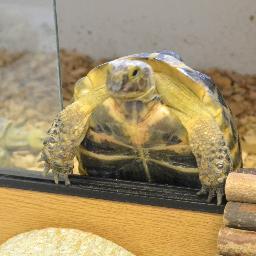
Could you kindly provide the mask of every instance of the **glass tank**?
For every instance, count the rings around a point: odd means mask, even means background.
[[[256,6],[254,0],[238,1],[228,0],[223,2],[195,0],[187,2],[176,0],[161,0],[157,1],[149,0],[119,2],[115,0],[104,1],[98,0],[77,0],[75,5],[70,0],[57,1],[57,7],[59,22],[60,40],[62,63],[63,88],[64,104],[70,103],[72,97],[74,82],[88,72],[92,67],[104,62],[118,57],[141,52],[153,52],[157,50],[172,50],[180,54],[185,63],[191,67],[209,75],[214,81],[224,96],[225,101],[229,104],[237,123],[241,141],[244,167],[256,167],[256,80],[255,58],[256,46]]]
[[[18,169],[31,170],[42,170],[42,163],[38,162],[42,145],[42,141],[56,113],[60,111],[62,102],[61,98],[58,62],[58,54],[55,11],[53,0],[0,0],[0,168],[12,170]]]
[[[195,0],[188,3],[176,0],[161,0],[157,1],[149,0],[119,2],[115,0],[104,1],[98,0],[56,0],[56,5],[54,0],[0,0],[0,168],[9,169],[43,170],[42,162],[38,162],[42,145],[42,140],[60,109],[73,101],[74,86],[77,80],[84,76],[94,67],[104,62],[123,56],[135,53],[165,50],[172,50],[180,54],[185,63],[193,68],[209,75],[219,88],[230,107],[236,120],[241,139],[244,167],[256,167],[256,81],[255,58],[256,46],[255,5],[254,0],[238,1],[228,0],[221,4],[208,0]],[[60,46],[62,50],[58,51],[58,35],[57,26],[59,31]],[[78,173],[78,161],[75,160],[75,173]],[[58,16],[58,27],[56,20],[56,12]],[[61,80],[59,69],[61,63]],[[60,64],[57,56],[60,55]],[[59,84],[62,79],[62,88]]]

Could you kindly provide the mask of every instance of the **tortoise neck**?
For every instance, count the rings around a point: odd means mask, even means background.
[[[132,122],[137,123],[143,121],[147,115],[155,105],[159,102],[157,98],[153,98],[153,99],[147,102],[141,101],[142,100],[126,101],[122,101],[118,99],[114,99],[119,110],[125,117],[129,122]]]

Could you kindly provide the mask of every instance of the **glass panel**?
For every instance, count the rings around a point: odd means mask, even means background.
[[[43,138],[57,112],[61,110],[61,103],[59,77],[58,61],[54,4],[53,0],[0,0],[0,107],[0,168],[15,169],[40,170],[42,163],[38,162]]]
[[[124,1],[111,0],[107,1],[95,0],[76,0],[76,4],[68,0],[57,0],[61,47],[65,49],[62,52],[62,66],[64,104],[72,102],[72,94],[75,81],[82,77],[94,66],[101,62],[129,54],[141,52],[153,52],[157,50],[173,50],[180,54],[186,64],[211,76],[223,94],[225,99],[232,109],[239,130],[243,152],[244,167],[256,167],[256,95],[255,54],[256,50],[255,15],[256,6],[254,0],[238,1],[234,5],[232,0],[222,2],[197,0],[191,1],[167,0],[144,0],[138,1],[134,0]],[[118,166],[113,166],[114,173]]]

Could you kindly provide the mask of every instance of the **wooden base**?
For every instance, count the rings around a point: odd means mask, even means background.
[[[229,228],[228,227],[224,227],[219,231],[218,246],[219,251],[222,255],[231,256],[254,256],[256,251],[256,234],[255,232],[246,230]]]
[[[222,255],[234,256],[238,255],[247,256],[251,256],[256,255],[256,199],[255,201],[256,193],[256,169],[243,169],[241,168],[229,174],[227,178],[225,187],[226,197],[229,201],[226,205],[224,212],[224,225],[225,227],[220,230],[218,240],[218,252]]]
[[[75,228],[94,233],[113,241],[139,256],[160,256],[164,255],[187,256],[211,256],[216,254],[217,248],[217,237],[222,221],[222,215],[218,214],[151,206],[110,201],[97,199],[91,199],[75,196],[71,196],[29,191],[19,189],[7,188],[0,188],[0,244],[13,235],[33,229],[38,229],[48,227],[60,227]]]

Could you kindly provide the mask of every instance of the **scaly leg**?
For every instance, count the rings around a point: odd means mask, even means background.
[[[71,184],[67,176],[73,172],[73,160],[77,152],[79,146],[86,134],[89,124],[89,119],[92,111],[108,97],[106,93],[105,87],[97,88],[89,88],[85,96],[81,97],[58,114],[47,134],[47,136],[43,142],[44,146],[42,152],[41,159],[45,162],[44,173],[47,174],[51,169],[53,174],[55,183],[58,183],[60,175],[63,175],[66,185]]]
[[[208,194],[207,202],[211,202],[214,197],[217,196],[217,204],[220,205],[224,194],[224,187],[226,178],[228,174],[232,169],[233,164],[232,163],[230,152],[223,135],[215,121],[210,119],[198,119],[193,122],[193,128],[189,134],[189,138],[192,151],[196,158],[198,166],[199,172],[199,178],[201,182],[202,186],[201,190],[200,190],[197,195]]]
[[[217,203],[221,204],[224,193],[224,186],[227,175],[232,169],[233,165],[229,149],[215,117],[216,113],[221,113],[223,106],[206,92],[205,85],[203,81],[196,82],[192,79],[182,73],[176,74],[178,76],[172,76],[168,74],[156,73],[157,89],[164,103],[169,106],[172,113],[177,116],[187,131],[190,145],[191,145],[192,151],[196,158],[199,171],[199,176],[202,186],[202,187],[198,194],[208,194],[208,201],[211,201],[217,194]],[[175,71],[169,69],[170,73]],[[188,69],[192,72],[194,70]]]
[[[174,109],[170,109],[181,121],[188,133],[189,144],[196,159],[199,172],[199,178],[202,186],[200,192],[199,190],[198,195],[208,194],[208,202],[212,201],[212,199],[217,195],[217,204],[220,205],[224,194],[225,181],[228,174],[233,168],[233,164],[230,151],[226,142],[223,134],[213,116],[205,111],[204,112],[203,105],[201,109],[197,109],[198,106],[188,103],[189,106],[193,106],[193,109],[183,107],[188,112],[184,112]]]

